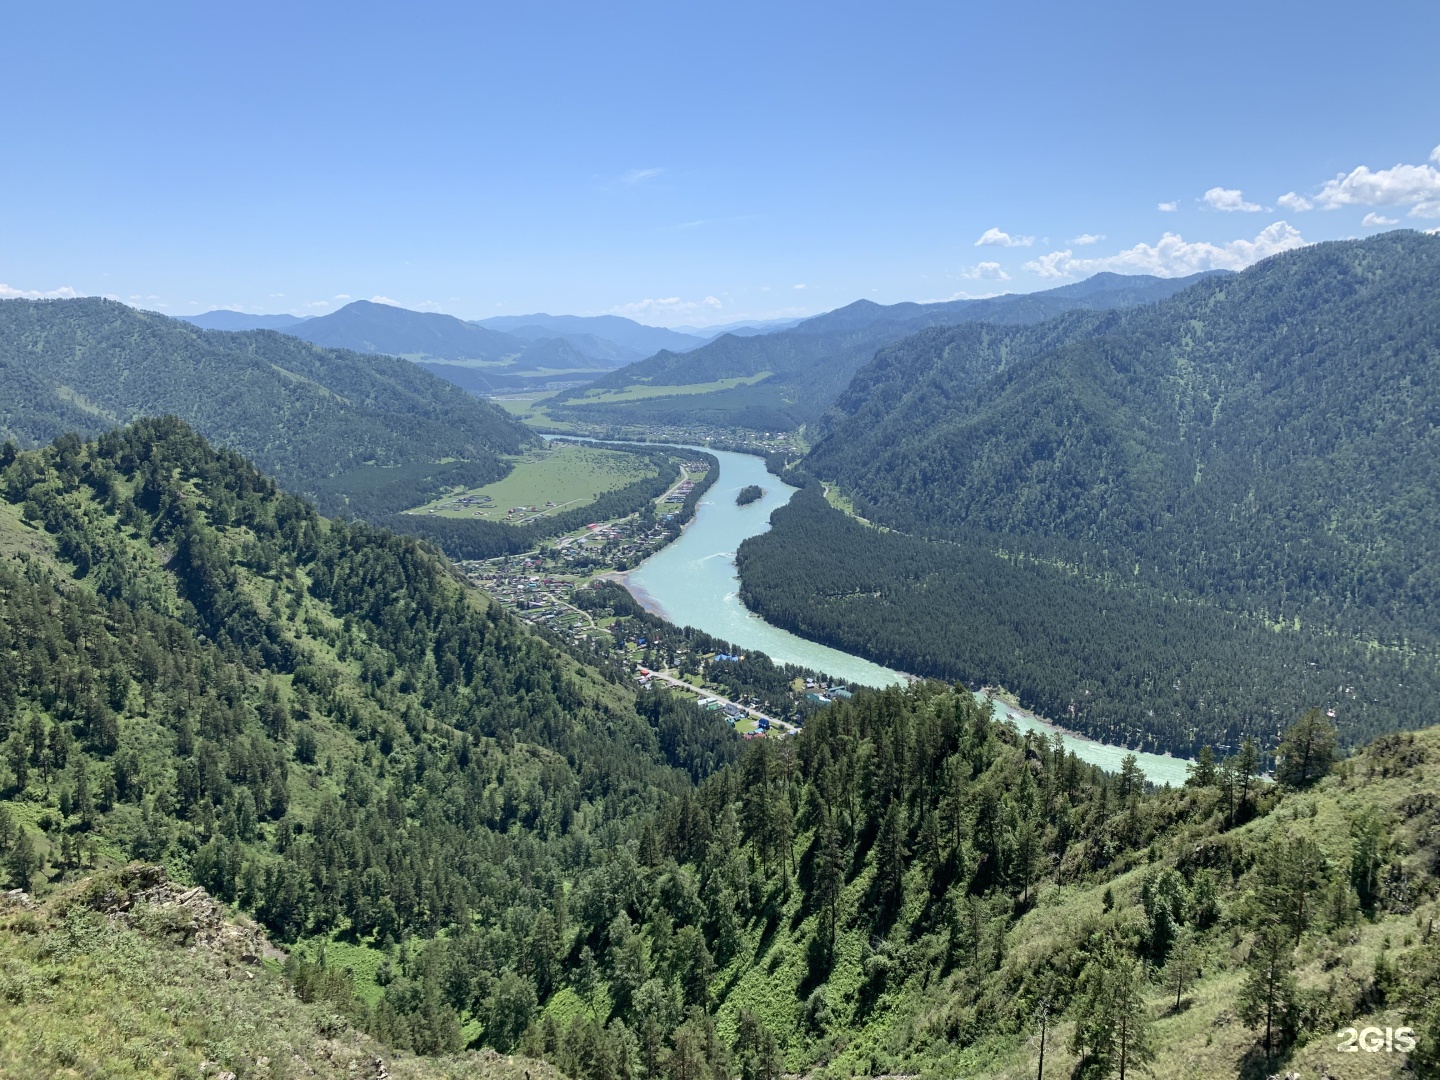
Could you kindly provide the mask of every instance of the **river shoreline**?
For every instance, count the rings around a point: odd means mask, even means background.
[[[738,647],[764,652],[774,661],[821,671],[844,682],[873,688],[908,684],[920,678],[802,637],[771,624],[741,604],[734,554],[743,540],[770,529],[770,513],[787,503],[797,490],[768,470],[764,455],[679,443],[660,444],[709,454],[719,462],[719,474],[675,539],[628,572],[613,572],[604,576],[622,584],[645,610],[673,624],[694,627]],[[1058,736],[1083,760],[1116,772],[1127,755],[1135,753],[1139,766],[1153,782],[1179,785],[1186,779],[1188,759],[1142,752],[1090,739],[982,691],[975,695],[980,702],[990,701],[996,718],[1048,737]],[[764,488],[763,498],[746,506],[734,505],[738,490],[753,482]]]

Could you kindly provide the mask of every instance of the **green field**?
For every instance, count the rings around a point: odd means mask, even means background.
[[[541,431],[562,431],[575,430],[576,426],[572,423],[556,420],[550,417],[545,407],[558,391],[543,392],[519,393],[489,399],[495,404],[501,407],[523,423],[534,426]]]
[[[706,383],[671,385],[632,384],[620,390],[591,390],[576,398],[571,399],[567,404],[574,405],[609,404],[653,398],[704,394],[727,390],[740,386],[753,385],[769,377],[773,372],[765,371],[751,376],[729,378]]]
[[[407,513],[516,523],[594,501],[598,496],[656,474],[655,468],[640,457],[613,450],[564,445],[534,452],[517,461],[510,475],[483,487],[454,492]],[[509,513],[515,507],[536,508],[534,513]]]

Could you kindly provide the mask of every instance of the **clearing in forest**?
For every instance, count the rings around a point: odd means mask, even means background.
[[[619,451],[569,445],[560,445],[526,454],[506,477],[483,487],[450,493],[408,513],[515,523],[593,502],[601,495],[657,474],[655,467],[641,457]]]

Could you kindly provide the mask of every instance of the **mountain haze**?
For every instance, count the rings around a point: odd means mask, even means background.
[[[524,349],[524,341],[444,314],[413,311],[392,305],[360,300],[348,304],[333,313],[310,320],[304,325],[291,328],[294,335],[324,346],[397,356],[422,357],[438,360],[471,360],[496,361],[516,358]]]
[[[684,333],[643,324],[618,316],[556,316],[540,313],[531,315],[497,316],[473,321],[473,324],[531,339],[549,332],[551,336],[588,336],[604,340],[646,356],[665,349],[683,351],[697,347],[709,339],[702,333]]]
[[[1005,324],[1030,324],[1073,309],[1105,310],[1151,303],[1185,289],[1204,275],[1175,279],[1107,274],[1078,284],[1037,293],[935,303],[882,306],[863,300],[773,333],[744,338],[728,334],[684,355],[667,351],[599,378],[587,388],[562,391],[548,408],[553,416],[613,424],[678,423],[730,424],[759,430],[788,429],[815,423],[877,349],[928,326],[984,321]],[[585,396],[641,383],[647,387],[693,385],[734,378],[764,376],[757,384],[680,397],[654,397],[631,403],[586,404]]]
[[[252,314],[221,309],[195,315],[184,315],[175,317],[204,329],[230,331],[241,331],[261,329],[278,330],[282,331],[309,320],[310,316],[301,317],[285,314],[274,315]]]

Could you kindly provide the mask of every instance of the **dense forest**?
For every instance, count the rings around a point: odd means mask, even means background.
[[[1278,626],[1258,617],[1137,586],[1130,577],[1091,578],[1018,553],[965,542],[937,542],[867,526],[829,505],[814,482],[772,515],[773,528],[744,542],[737,555],[745,606],[790,631],[910,673],[963,682],[971,687],[1002,686],[1043,715],[1102,742],[1193,757],[1203,745],[1236,747],[1247,734],[1270,746],[1294,712],[1313,706],[1332,708],[1348,743],[1425,722],[1440,694],[1440,667],[1433,654],[1371,647],[1308,627]]]
[[[911,533],[977,542],[1257,613],[1276,621],[1319,625],[1386,644],[1440,645],[1440,505],[1434,476],[1440,456],[1440,293],[1440,237],[1400,230],[1366,240],[1315,245],[1274,257],[1240,274],[1212,277],[1157,305],[1106,314],[1070,316],[1030,328],[968,327],[920,334],[879,353],[840,400],[805,467],[838,484],[865,518]]]
[[[504,476],[509,467],[501,458],[534,443],[534,436],[499,409],[399,359],[321,348],[272,331],[233,333],[201,330],[187,323],[97,298],[52,301],[0,300],[0,377],[7,391],[0,399],[0,439],[12,438],[22,447],[38,446],[72,430],[89,436],[146,415],[173,414],[210,439],[249,457],[289,489],[313,498],[325,512],[370,517],[397,512],[451,485],[477,486]]]
[[[1437,1060],[1428,1010],[1440,983],[1440,943],[1421,931],[1435,907],[1435,799],[1423,768],[1440,750],[1435,733],[1387,738],[1335,769],[1335,733],[1318,710],[1296,719],[1279,750],[1278,786],[1256,778],[1269,744],[1202,756],[1184,789],[1150,790],[1133,763],[1106,775],[1050,742],[993,722],[972,696],[937,683],[866,694],[819,709],[798,737],[742,743],[703,712],[544,642],[462,583],[426,545],[362,524],[328,521],[228,451],[214,450],[177,420],[158,420],[0,460],[0,860],[10,884],[47,894],[129,858],[164,864],[171,875],[251,914],[288,950],[291,991],[406,1051],[447,1055],[469,1044],[546,1058],[574,1080],[774,1080],[784,1072],[980,1074],[1033,1066],[1040,1017],[1047,1017],[1050,1060],[1078,1075],[1107,1076],[1153,1057],[1164,1074],[1250,1072],[1330,1049],[1334,1029],[1367,1017],[1415,1024],[1420,1068]],[[22,932],[0,917],[0,1025],[22,1007],[36,1024],[55,1011],[37,973],[81,999],[94,981],[144,969],[87,962],[124,943],[84,911],[124,909],[144,869],[94,883],[36,950],[37,915]],[[106,1031],[27,1049],[36,1061],[71,1068]],[[135,901],[137,927],[175,927],[174,916]]]
[[[1100,274],[1086,281],[1037,293],[925,304],[906,303],[884,306],[863,300],[774,333],[743,337],[728,334],[688,352],[662,352],[598,378],[586,388],[561,391],[547,408],[552,416],[595,424],[640,427],[662,424],[725,427],[763,431],[788,430],[817,421],[876,350],[926,327],[984,321],[999,324],[1030,324],[1072,310],[1104,310],[1148,303],[1171,295],[1198,278],[1175,279]],[[760,383],[676,397],[655,397],[620,403],[588,404],[582,399],[588,388],[619,389],[641,381],[653,387],[695,384],[769,373]]]

